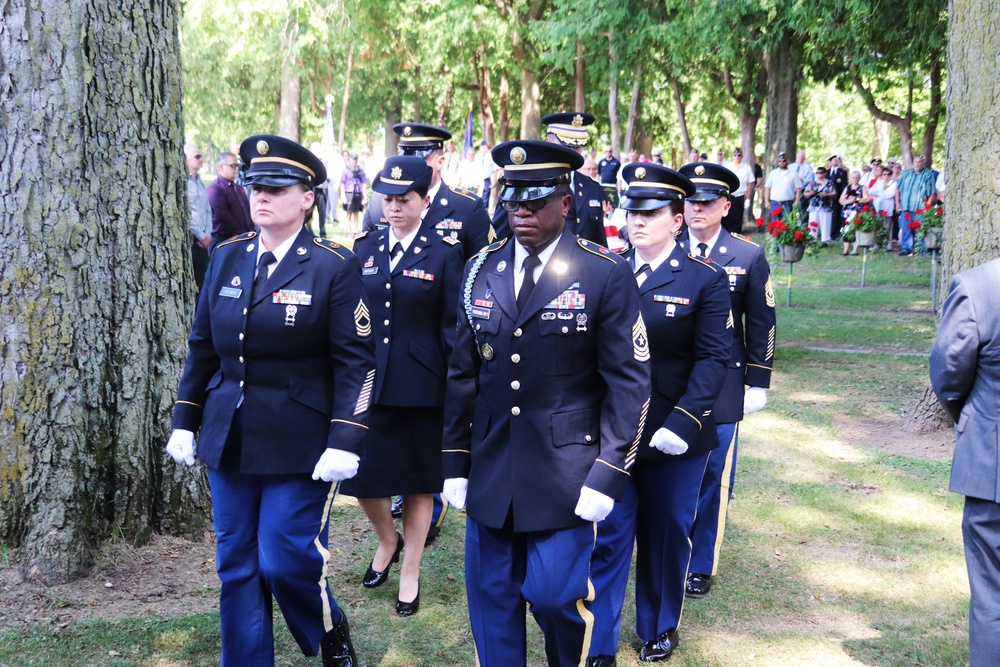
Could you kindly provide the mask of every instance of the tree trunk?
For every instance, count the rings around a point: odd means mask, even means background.
[[[277,135],[299,142],[300,137],[300,114],[301,78],[292,59],[288,57],[283,68],[280,92],[280,107],[278,117]]]
[[[678,116],[678,125],[681,136],[684,154],[684,163],[692,149],[689,132],[686,123],[686,118],[685,105],[681,94],[679,82],[676,77],[670,77],[670,83]]]
[[[454,80],[449,79],[443,104],[439,111],[437,119],[437,125],[441,127],[446,127],[447,125],[453,100],[454,88]]]
[[[884,162],[888,159],[890,129],[891,125],[887,121],[877,118],[873,118],[873,132],[874,136],[873,143],[873,156],[879,158]]]
[[[798,86],[802,71],[803,41],[798,37],[787,32],[781,39],[777,47],[765,54],[765,66],[767,73],[767,119],[765,133],[764,158],[763,166],[766,174],[769,165],[776,164],[778,152],[785,151],[793,160],[797,150]]]
[[[584,87],[585,77],[584,44],[582,41],[578,41],[575,63],[575,104],[574,109],[579,112],[585,112],[585,91]]]
[[[350,45],[345,74],[344,92],[343,96],[338,135],[338,145],[342,151],[344,147],[344,139],[350,91],[350,85],[353,66],[353,44]]]
[[[1000,96],[1000,85],[995,74],[1000,65],[1000,32],[995,21],[982,18],[1000,16],[1000,0],[951,0],[949,7],[948,34],[948,68],[949,78],[946,95],[947,117],[945,144],[948,188],[946,232],[939,293],[945,295],[951,279],[955,274],[1000,256],[1000,236],[982,231],[1000,229],[1000,211],[994,203],[1000,198],[1000,186],[990,169],[984,169],[1000,151],[1000,119],[995,112],[995,102]],[[921,398],[906,415],[908,429],[917,429],[937,418],[940,423],[950,425],[950,421],[928,387]]]
[[[203,468],[180,469],[163,451],[195,302],[185,181],[177,4],[171,0],[123,0],[113,3],[42,0],[22,0],[5,6],[0,39],[0,116],[4,121],[0,157],[0,294],[4,324],[0,334],[0,540],[19,549],[19,565],[26,576],[55,585],[87,572],[98,542],[114,533],[139,541],[158,529],[200,535],[208,526],[209,505]]]
[[[639,111],[640,85],[642,74],[642,64],[637,65],[631,93],[629,111],[626,125],[625,152],[630,153],[633,149],[636,122]]]
[[[614,45],[614,38],[613,33],[608,35],[609,39],[609,69],[610,73],[609,88],[609,119],[611,135],[611,142],[613,154],[621,159],[621,133],[620,118],[618,112],[618,62]]]
[[[500,143],[510,141],[509,99],[510,91],[509,79],[506,71],[501,71],[500,92],[500,132],[501,130]]]
[[[521,91],[521,110],[520,139],[540,139],[541,114],[540,107],[540,87],[537,72],[526,66],[522,68]]]
[[[492,109],[492,95],[491,78],[489,68],[485,62],[486,58],[476,59],[478,65],[480,82],[478,103],[479,102],[482,121],[483,133],[483,137],[489,146],[495,146],[495,121]]]
[[[397,154],[398,142],[398,136],[392,131],[392,127],[402,121],[402,101],[400,91],[402,85],[398,82],[393,82],[391,89],[396,91],[396,95],[387,101],[386,105],[384,151],[385,156],[392,156]]]
[[[930,105],[925,126],[923,141],[923,151],[928,169],[933,166],[933,151],[936,132],[942,109],[941,74],[941,61],[940,57],[935,60],[931,68],[929,77],[930,97]]]

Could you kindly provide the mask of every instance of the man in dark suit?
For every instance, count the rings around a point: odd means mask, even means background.
[[[465,260],[496,239],[489,217],[481,199],[469,191],[453,188],[443,181],[441,176],[446,160],[444,145],[453,136],[446,129],[431,125],[409,122],[395,124],[392,129],[399,137],[398,149],[400,155],[414,155],[425,160],[433,171],[432,182],[428,194],[432,202],[423,215],[422,231],[456,239],[461,243]],[[387,224],[378,195],[373,195],[365,212],[362,226],[364,232],[385,228]]]
[[[831,238],[835,240],[839,238],[841,234],[841,230],[844,224],[842,208],[840,201],[840,196],[849,183],[848,172],[843,166],[841,158],[837,155],[832,155],[828,161],[829,168],[828,179],[834,184],[836,195],[833,201],[833,221]]]
[[[730,207],[729,194],[741,184],[731,169],[716,164],[700,162],[682,166],[680,172],[690,178],[696,192],[685,201],[687,232],[681,235],[679,244],[693,254],[707,258],[727,272],[734,329],[732,348],[727,374],[713,410],[720,447],[711,451],[701,486],[697,516],[692,531],[692,550],[686,591],[687,597],[700,598],[708,596],[718,565],[718,556],[723,541],[726,516],[735,478],[739,424],[743,416],[764,408],[771,375],[775,338],[776,317],[768,264],[762,247],[739,234],[727,232],[721,224]]]
[[[218,177],[206,188],[212,212],[212,240],[210,248],[213,250],[220,242],[254,230],[247,194],[243,187],[235,184],[236,177],[239,171],[239,163],[237,158],[232,152],[221,152],[217,162]]]
[[[955,276],[943,307],[941,321],[930,356],[930,382],[939,400],[956,424],[957,438],[953,458],[949,490],[965,496],[962,528],[971,594],[969,617],[970,667],[990,667],[1000,664],[1000,511],[1000,448],[997,401],[1000,390],[1000,282],[1000,260],[993,260]]]
[[[357,257],[338,244],[317,238],[303,225],[314,204],[313,187],[326,180],[326,169],[318,158],[299,144],[278,136],[260,135],[245,139],[239,152],[246,168],[244,182],[253,186],[253,212],[258,229],[216,246],[197,309],[184,370],[178,388],[168,452],[178,463],[195,464],[194,431],[199,431],[196,456],[208,467],[217,543],[216,564],[221,582],[219,610],[222,635],[222,667],[273,664],[272,600],[276,600],[304,656],[322,654],[325,667],[357,667],[346,618],[326,583],[329,508],[338,482],[353,476],[358,469],[375,375],[372,325]]]
[[[467,264],[460,306],[459,329],[449,371],[446,398],[444,452],[445,497],[459,508],[467,503],[466,580],[472,628],[480,666],[513,667],[526,665],[525,606],[527,602],[545,636],[546,651],[550,665],[580,665],[588,655],[592,627],[590,561],[595,542],[595,522],[604,519],[624,492],[635,456],[649,395],[649,352],[636,286],[628,265],[607,249],[570,233],[565,218],[570,204],[569,173],[583,165],[583,157],[569,148],[538,141],[512,141],[496,146],[491,156],[505,170],[499,182],[501,206],[506,209],[514,238],[489,246]]]

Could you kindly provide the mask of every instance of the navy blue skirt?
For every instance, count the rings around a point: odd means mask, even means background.
[[[340,493],[361,498],[379,498],[394,495],[440,493],[443,484],[442,470],[443,407],[398,407],[374,405],[368,415],[368,432],[358,474],[353,479],[342,481]]]

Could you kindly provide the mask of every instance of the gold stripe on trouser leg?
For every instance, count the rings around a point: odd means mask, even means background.
[[[688,559],[688,563],[685,568],[685,575],[690,571],[690,561],[693,555],[693,546],[689,535],[687,539],[689,557]],[[681,607],[677,621],[677,627],[675,630],[679,628],[683,614],[683,610],[687,595],[681,594]],[[695,515],[692,521],[692,527],[697,519],[697,501],[695,507]],[[708,457],[706,457],[702,475],[703,476],[708,463]],[[683,584],[685,592],[686,590],[686,575]]]
[[[320,595],[323,609],[323,622],[325,631],[329,632],[334,628],[330,599],[327,593],[327,582],[329,550],[323,547],[320,538],[321,533],[316,535],[313,543],[323,558],[323,565],[319,582]],[[321,522],[321,528],[328,531],[328,519],[333,500],[339,483],[331,483],[327,499],[324,506]]]
[[[738,435],[739,426],[738,422],[734,428],[732,437],[728,445],[727,455],[720,480],[720,499],[713,561],[712,576],[716,575],[724,536],[729,500],[729,492],[732,466],[734,465],[735,441]]]
[[[445,517],[448,511],[449,503],[442,494],[440,497],[442,504],[442,509],[438,521],[433,525],[440,527],[443,523]]]
[[[581,657],[578,663],[579,667],[586,667],[593,635],[594,617],[593,612],[586,608],[585,602],[592,602],[596,596],[592,581],[588,575],[587,587],[588,585],[588,596],[584,599],[578,600],[576,604],[578,612],[585,623],[585,631]],[[593,526],[594,540],[593,547],[596,548],[597,531],[597,522],[593,522]]]

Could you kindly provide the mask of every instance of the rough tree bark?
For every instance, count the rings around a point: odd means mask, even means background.
[[[770,166],[776,164],[778,151],[786,151],[792,160],[797,149],[798,96],[802,70],[803,41],[801,37],[787,32],[781,38],[777,46],[765,54],[765,66],[767,77],[767,118],[766,122],[763,167],[766,174]]]
[[[1000,0],[952,0],[949,4],[946,107],[947,122],[945,143],[948,190],[944,249],[939,294],[946,294],[951,278],[957,273],[1000,256],[1000,209],[995,205],[1000,196],[1000,184],[991,170],[981,168],[1000,153],[1000,116],[995,103],[1000,96],[1000,84],[996,77],[1000,62]],[[950,424],[928,387],[923,396],[906,413],[906,429],[915,430],[937,423]]]
[[[585,112],[585,74],[584,43],[581,41],[577,41],[577,50],[575,62],[575,100],[574,109],[581,112]]]
[[[506,71],[502,71],[501,75],[499,97],[500,119],[500,143],[507,142],[510,138],[510,124],[508,108],[509,108],[509,79]]]
[[[120,0],[114,3],[44,0],[10,0],[4,4],[0,38],[0,302],[0,540],[17,549],[23,575],[52,584],[86,573],[98,542],[113,533],[140,541],[159,529],[199,536],[208,525],[209,508],[203,469],[179,470],[163,452],[175,388],[183,360],[194,301],[184,166],[177,3],[173,0]]]

